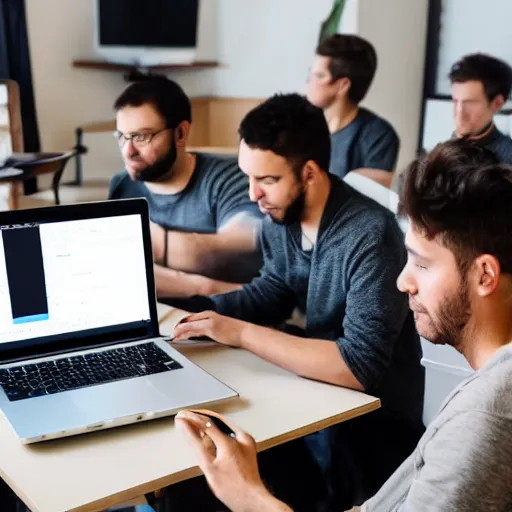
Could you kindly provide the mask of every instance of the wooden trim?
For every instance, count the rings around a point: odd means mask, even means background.
[[[115,131],[116,127],[116,120],[107,120],[105,121],[101,121],[89,123],[79,126],[83,133],[98,133],[111,131]]]
[[[74,60],[72,63],[73,67],[78,68],[82,68],[95,69],[109,71],[121,71],[128,72],[136,70],[145,71],[171,71],[194,70],[206,69],[219,67],[219,62],[215,61],[199,61],[188,64],[168,64],[149,66],[124,64],[118,63],[113,63],[105,61],[87,60]]]

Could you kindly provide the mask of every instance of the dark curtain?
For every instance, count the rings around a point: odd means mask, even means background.
[[[28,152],[36,152],[40,150],[40,145],[34,98],[26,21],[25,0],[0,0],[0,78],[14,80],[19,83],[20,91],[21,111],[23,124],[24,150]],[[25,182],[25,193],[30,193],[36,191],[37,187],[35,179]]]
[[[24,0],[0,0],[0,78],[16,80],[20,87],[20,96],[23,127],[24,145],[25,151],[39,151],[40,145],[35,111],[27,33]],[[0,478],[0,510],[7,512],[19,512],[28,510],[17,498],[7,485]],[[37,187],[35,181],[25,183],[25,193],[36,191]]]

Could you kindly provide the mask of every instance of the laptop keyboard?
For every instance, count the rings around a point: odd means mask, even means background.
[[[0,384],[6,393],[9,400],[13,401],[57,393],[74,389],[125,379],[155,374],[182,368],[180,364],[174,360],[154,343],[146,343],[132,346],[58,359],[39,363],[0,369]]]

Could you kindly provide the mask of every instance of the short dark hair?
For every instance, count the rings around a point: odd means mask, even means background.
[[[329,129],[322,110],[312,104],[304,97],[298,94],[276,94],[249,112],[242,121],[239,128],[239,136],[249,147],[264,150],[269,150],[287,159],[294,168],[298,170],[309,160],[315,161],[322,170],[328,171],[329,167],[331,146]]]
[[[512,68],[505,62],[494,57],[480,53],[476,53],[465,56],[453,65],[450,71],[449,76],[451,83],[462,83],[473,80],[479,81],[483,84],[484,90],[489,102],[493,101],[498,95],[502,95],[506,101],[510,94],[512,86]]]
[[[377,55],[375,49],[371,43],[364,39],[355,35],[339,34],[334,34],[324,38],[319,44],[316,50],[316,54],[322,56],[330,58],[329,69],[333,80],[337,80],[345,77],[349,79],[351,83],[348,95],[350,100],[357,105],[365,96],[373,80],[377,67]]]
[[[160,114],[165,120],[167,128],[175,128],[184,121],[191,122],[191,104],[188,97],[180,86],[175,82],[162,75],[137,75],[134,82],[126,88],[122,94],[118,97],[114,104],[114,109],[118,111],[127,106],[141,106],[145,104],[151,104]]]
[[[491,254],[498,259],[502,272],[512,273],[512,216],[510,212],[512,201],[512,166],[501,163],[498,158],[492,151],[469,141],[461,139],[447,142],[438,145],[428,154],[413,162],[405,172],[400,196],[399,213],[408,216],[413,226],[430,239],[437,237],[442,244],[454,253],[457,263],[463,274],[477,257],[483,254]]]

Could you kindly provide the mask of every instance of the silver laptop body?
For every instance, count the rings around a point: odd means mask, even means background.
[[[184,408],[209,405],[238,396],[236,392],[195,365],[168,344],[159,334],[147,202],[143,199],[126,200],[73,205],[0,213],[0,407],[23,444],[63,437],[171,415]]]

